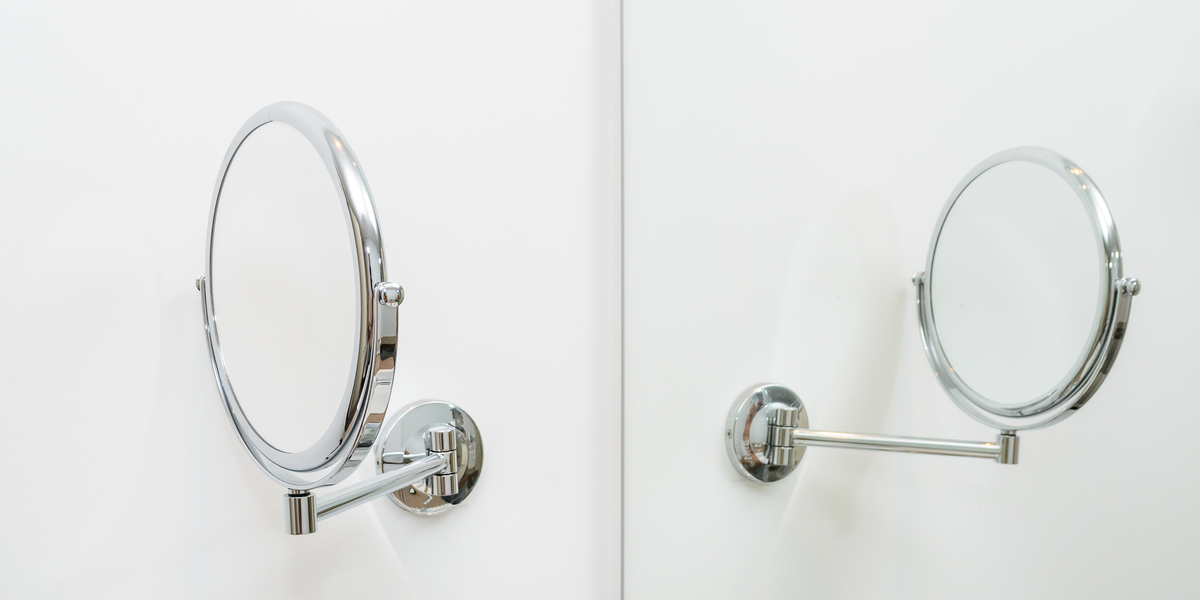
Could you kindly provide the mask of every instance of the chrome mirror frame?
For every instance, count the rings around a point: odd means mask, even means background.
[[[387,277],[380,233],[374,205],[364,173],[343,135],[326,117],[310,107],[296,102],[279,102],[257,112],[241,127],[226,153],[215,186],[208,221],[205,274],[201,282],[209,353],[219,393],[241,442],[263,470],[278,483],[294,490],[306,490],[342,482],[368,455],[378,434],[389,402],[397,341],[397,304],[390,306],[381,301]],[[212,286],[213,244],[221,192],[228,170],[241,144],[258,128],[270,122],[280,122],[295,128],[312,144],[328,170],[351,232],[357,273],[356,298],[355,365],[351,380],[331,422],[317,442],[301,452],[288,452],[275,448],[256,431],[239,403],[222,354]]]
[[[981,162],[965,176],[951,194],[938,219],[930,243],[925,270],[912,278],[917,287],[918,321],[925,353],[942,387],[960,408],[982,423],[1007,431],[1034,429],[1051,425],[1075,413],[1099,388],[1114,364],[1125,334],[1133,296],[1140,292],[1139,280],[1124,278],[1119,238],[1114,221],[1101,192],[1085,171],[1072,161],[1054,151],[1036,147],[1018,147],[999,152]],[[966,384],[954,369],[941,344],[933,312],[932,285],[936,281],[933,267],[939,238],[949,215],[959,197],[975,179],[991,168],[1013,161],[1028,162],[1042,166],[1057,174],[1072,187],[1088,215],[1102,251],[1099,258],[1106,275],[1106,291],[1089,342],[1070,370],[1053,389],[1018,406],[1007,406],[985,397]]]
[[[321,112],[298,102],[279,102],[259,110],[244,123],[226,152],[214,189],[208,224],[205,274],[195,281],[201,297],[210,361],[224,408],[244,448],[268,476],[287,488],[289,533],[296,535],[314,533],[318,519],[332,516],[376,498],[392,495],[394,503],[415,514],[436,514],[461,503],[476,485],[482,466],[483,442],[474,421],[459,406],[431,399],[412,404],[396,418],[384,424],[396,368],[398,308],[404,298],[404,288],[387,280],[382,240],[374,204],[362,167],[341,132]],[[288,125],[300,132],[319,154],[334,184],[353,244],[357,276],[356,297],[355,365],[335,417],[319,440],[301,452],[285,452],[267,442],[248,419],[234,391],[222,351],[212,285],[214,236],[221,192],[228,170],[241,145],[258,128],[273,121]],[[378,475],[317,501],[310,490],[342,482],[370,455],[372,446],[381,439],[375,462]]]

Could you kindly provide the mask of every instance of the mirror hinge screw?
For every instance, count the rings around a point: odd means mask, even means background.
[[[401,304],[404,299],[404,289],[399,284],[390,282],[382,282],[376,286],[377,296],[380,303],[390,307],[395,307]]]
[[[1141,290],[1141,285],[1139,280],[1135,278],[1122,278],[1119,282],[1121,292],[1131,296],[1135,296],[1139,294]]]

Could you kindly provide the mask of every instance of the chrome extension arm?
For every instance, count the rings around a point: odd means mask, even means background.
[[[318,500],[316,504],[316,518],[320,520],[340,513],[364,503],[425,480],[429,476],[436,474],[444,469],[449,462],[443,457],[435,454],[426,457],[392,471],[371,478],[351,486],[339,492]]]
[[[457,437],[454,427],[441,426],[431,429],[427,438],[428,454],[424,457],[393,470],[358,483],[318,500],[311,491],[292,490],[287,494],[289,531],[292,535],[315,533],[317,521],[327,518],[412,485],[424,481],[432,493],[439,495],[449,495],[459,493],[456,474],[458,470]],[[390,455],[385,454],[382,459],[386,462]]]
[[[818,431],[796,427],[799,410],[794,407],[774,407],[768,421],[770,430],[768,438],[767,456],[771,465],[793,465],[798,459],[795,446],[812,446],[932,454],[992,459],[1001,464],[1017,464],[1019,440],[1014,431],[1001,432],[994,442],[979,442],[866,434]]]

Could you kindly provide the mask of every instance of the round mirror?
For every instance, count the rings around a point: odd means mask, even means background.
[[[212,269],[208,283],[212,290],[213,310],[220,327],[221,347],[231,382],[236,386],[238,401],[255,429],[273,448],[298,453],[316,443],[327,429],[347,388],[354,360],[355,278],[352,246],[335,190],[316,151],[294,127],[273,121],[256,128],[238,147],[221,188],[213,231]]]
[[[201,281],[211,356],[222,398],[247,450],[274,479],[296,491],[334,483],[346,476],[366,455],[378,432],[389,397],[395,347],[394,303],[379,303],[377,289],[386,278],[374,207],[360,166],[342,135],[323,115],[302,104],[285,102],[262,109],[242,127],[228,151],[219,176],[210,215],[207,270]]]
[[[1137,291],[1136,281],[1122,279],[1119,240],[1105,201],[1085,171],[1061,155],[1041,148],[1019,148],[999,153],[977,166],[955,189],[942,213],[931,243],[926,270],[918,281],[921,323],[927,354],[941,382],[954,401],[975,418],[1006,431],[1046,426],[1073,413],[1096,391],[1115,358],[1128,316],[1128,297]]]

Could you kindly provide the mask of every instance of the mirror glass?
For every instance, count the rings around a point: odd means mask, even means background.
[[[232,160],[219,196],[213,235],[211,285],[220,344],[233,389],[251,424],[275,448],[290,452],[307,450],[328,428],[346,392],[354,365],[357,281],[353,242],[348,230],[347,218],[329,173],[318,153],[300,132],[284,123],[272,122],[259,127],[246,138]]]
[[[1106,289],[1103,248],[1083,202],[1070,183],[1045,166],[1025,161],[1009,161],[985,171],[963,190],[948,213],[935,247],[931,273],[927,274],[934,322],[947,359],[964,382],[980,394],[1002,405],[1022,405],[1051,391],[1077,371],[1097,327]]]

